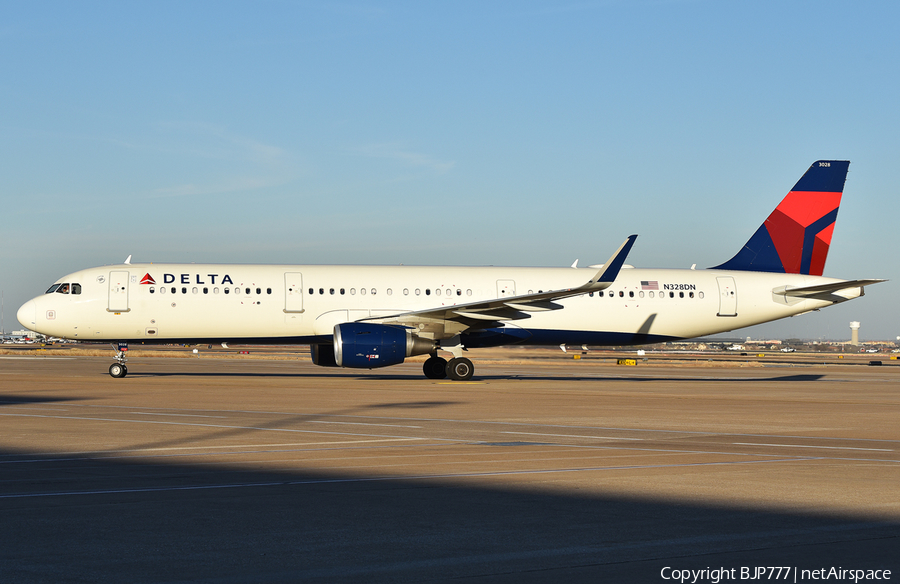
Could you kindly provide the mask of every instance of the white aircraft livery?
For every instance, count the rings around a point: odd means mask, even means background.
[[[605,264],[583,268],[466,267],[197,264],[132,264],[129,257],[124,264],[86,269],[62,277],[43,294],[23,304],[16,316],[23,326],[46,335],[82,341],[115,343],[118,349],[109,374],[118,378],[126,376],[125,353],[128,343],[153,344],[182,343],[309,344],[316,365],[369,369],[399,364],[410,356],[430,354],[422,369],[429,379],[470,380],[475,367],[463,354],[467,349],[505,345],[638,345],[714,334],[809,312],[864,295],[864,287],[884,280],[844,280],[822,277],[848,169],[849,161],[816,161],[738,253],[728,261],[709,269],[635,269],[624,262],[637,236],[630,236]],[[439,350],[452,354],[449,361],[437,355]]]

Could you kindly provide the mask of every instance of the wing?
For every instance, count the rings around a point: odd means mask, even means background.
[[[364,321],[405,326],[417,329],[420,335],[437,339],[448,338],[470,329],[482,329],[495,327],[504,321],[530,318],[530,313],[558,310],[564,306],[553,301],[606,289],[614,282],[638,235],[631,235],[626,240],[594,276],[590,280],[578,287],[517,296],[506,297],[385,316],[362,319]]]

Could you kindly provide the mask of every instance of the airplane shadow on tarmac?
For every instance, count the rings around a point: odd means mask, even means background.
[[[782,375],[767,377],[716,377],[712,376],[694,377],[637,376],[633,375],[591,375],[587,376],[571,375],[477,375],[472,378],[471,382],[499,380],[556,381],[624,381],[641,382],[680,381],[698,383],[720,383],[724,379],[730,382],[743,383],[774,382],[807,382],[821,380],[825,375],[817,374],[804,374]],[[428,380],[421,374],[400,374],[387,372],[370,375],[362,375],[344,370],[332,371],[320,373],[263,373],[240,371],[218,372],[179,372],[175,371],[163,372],[129,372],[128,377],[237,377],[260,378],[298,378],[303,379],[326,378],[344,378],[358,380],[365,379],[419,381],[426,383],[458,383],[448,379],[438,380]]]
[[[0,455],[0,580],[4,582],[410,582],[454,580],[468,582],[663,582],[662,568],[730,568],[780,566],[814,569],[833,567],[898,570],[900,524],[829,514],[802,514],[754,508],[616,495],[595,496],[514,488],[486,480],[482,487],[444,477],[371,476],[351,471],[339,472],[251,470],[214,464],[188,464],[169,459],[106,458],[94,455],[39,455],[2,449]],[[24,403],[18,396],[2,396],[0,400]],[[511,449],[525,444],[510,442]]]

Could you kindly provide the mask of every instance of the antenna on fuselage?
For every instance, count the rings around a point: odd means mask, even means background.
[[[125,260],[123,263],[126,265],[130,265],[132,256],[133,255],[129,255]]]

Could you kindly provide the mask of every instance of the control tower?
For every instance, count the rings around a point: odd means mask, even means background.
[[[851,339],[850,344],[855,346],[859,346],[859,333],[860,323],[861,322],[857,321],[850,322],[851,334]]]

